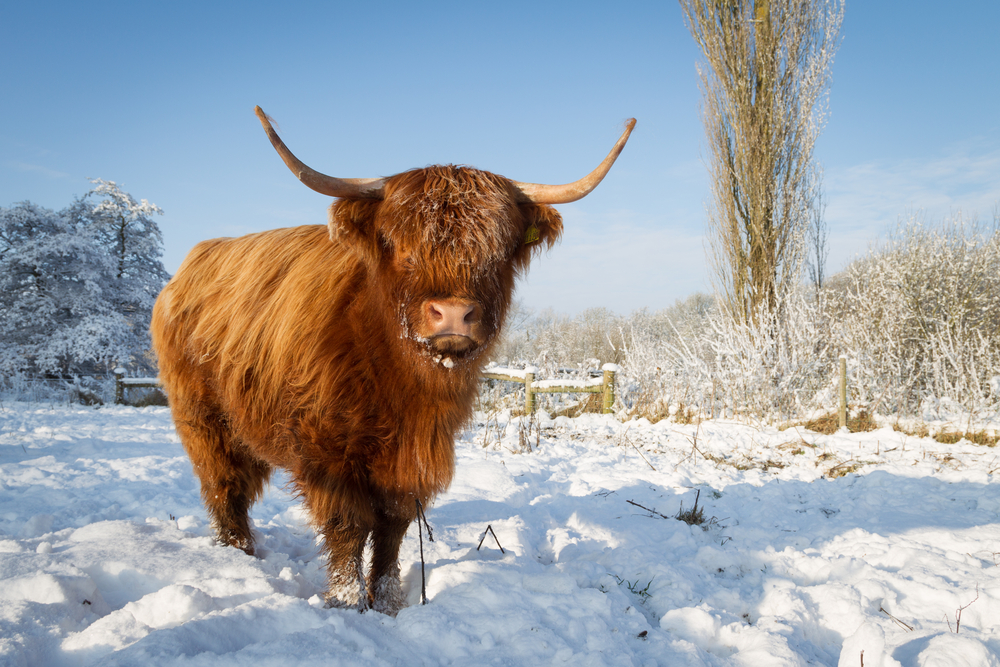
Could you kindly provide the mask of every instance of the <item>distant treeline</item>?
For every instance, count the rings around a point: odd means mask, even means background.
[[[781,420],[835,407],[839,355],[847,355],[851,409],[900,415],[919,415],[936,411],[950,401],[965,411],[980,415],[1000,410],[1000,214],[989,224],[955,218],[933,226],[916,217],[899,225],[888,241],[819,286],[813,282],[789,291],[773,311],[761,307],[747,323],[727,312],[718,298],[700,293],[658,312],[643,310],[624,317],[598,307],[572,317],[515,310],[494,360],[505,365],[530,364],[540,368],[539,377],[547,377],[566,367],[597,368],[610,361],[623,367],[618,380],[619,410],[655,419],[682,409],[707,416],[737,416]]]

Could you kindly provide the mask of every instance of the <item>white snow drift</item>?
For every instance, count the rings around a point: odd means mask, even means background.
[[[402,550],[403,579],[410,605],[395,618],[322,607],[324,573],[315,536],[279,478],[252,512],[259,536],[259,559],[214,544],[199,497],[198,486],[165,409],[55,407],[13,403],[0,409],[0,663],[7,665],[484,665],[861,665],[867,666],[1000,665],[1000,453],[968,442],[946,445],[884,429],[868,433],[825,435],[712,421],[695,426],[639,421],[619,423],[609,416],[542,419],[535,451],[521,453],[518,419],[473,425],[459,440],[456,481],[428,512],[435,541],[424,540],[428,604],[420,605],[420,561],[416,525],[411,528]],[[697,495],[706,522],[691,526],[672,517],[692,508]],[[488,524],[493,530],[476,549]]]

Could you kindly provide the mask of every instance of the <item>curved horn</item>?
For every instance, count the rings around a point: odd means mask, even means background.
[[[597,168],[588,175],[576,182],[560,185],[553,185],[526,183],[511,181],[519,191],[519,202],[524,203],[549,204],[560,204],[574,202],[586,196],[602,181],[621,152],[637,121],[633,118],[627,121],[625,130],[609,154]]]
[[[312,169],[303,163],[288,149],[272,127],[268,117],[259,106],[255,106],[255,112],[275,149],[286,165],[299,180],[308,187],[322,194],[334,197],[382,199],[385,178],[342,179],[325,175]]]

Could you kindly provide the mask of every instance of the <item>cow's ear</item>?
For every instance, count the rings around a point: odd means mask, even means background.
[[[380,201],[364,199],[338,199],[329,207],[328,226],[331,241],[349,248],[360,256],[362,260],[372,266],[377,265],[380,260],[381,250],[378,242],[375,221]]]
[[[563,224],[561,214],[550,206],[542,204],[524,204],[520,206],[523,217],[525,229],[523,238],[515,256],[515,262],[519,270],[526,269],[533,253],[540,252],[542,248],[551,248],[560,237],[563,229]]]

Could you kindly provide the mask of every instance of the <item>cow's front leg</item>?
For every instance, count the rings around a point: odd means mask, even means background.
[[[368,526],[345,520],[336,516],[325,524],[322,531],[328,558],[328,590],[325,596],[328,606],[341,608],[355,606],[360,613],[370,608],[370,596],[363,572],[363,559],[364,549],[370,530]]]
[[[408,503],[402,501],[398,503],[389,503],[376,509],[377,514],[376,525],[372,534],[372,563],[368,578],[368,587],[373,599],[372,606],[374,610],[393,616],[406,605],[400,581],[400,570],[398,561],[400,546],[409,526],[416,516],[415,505],[411,508]]]

